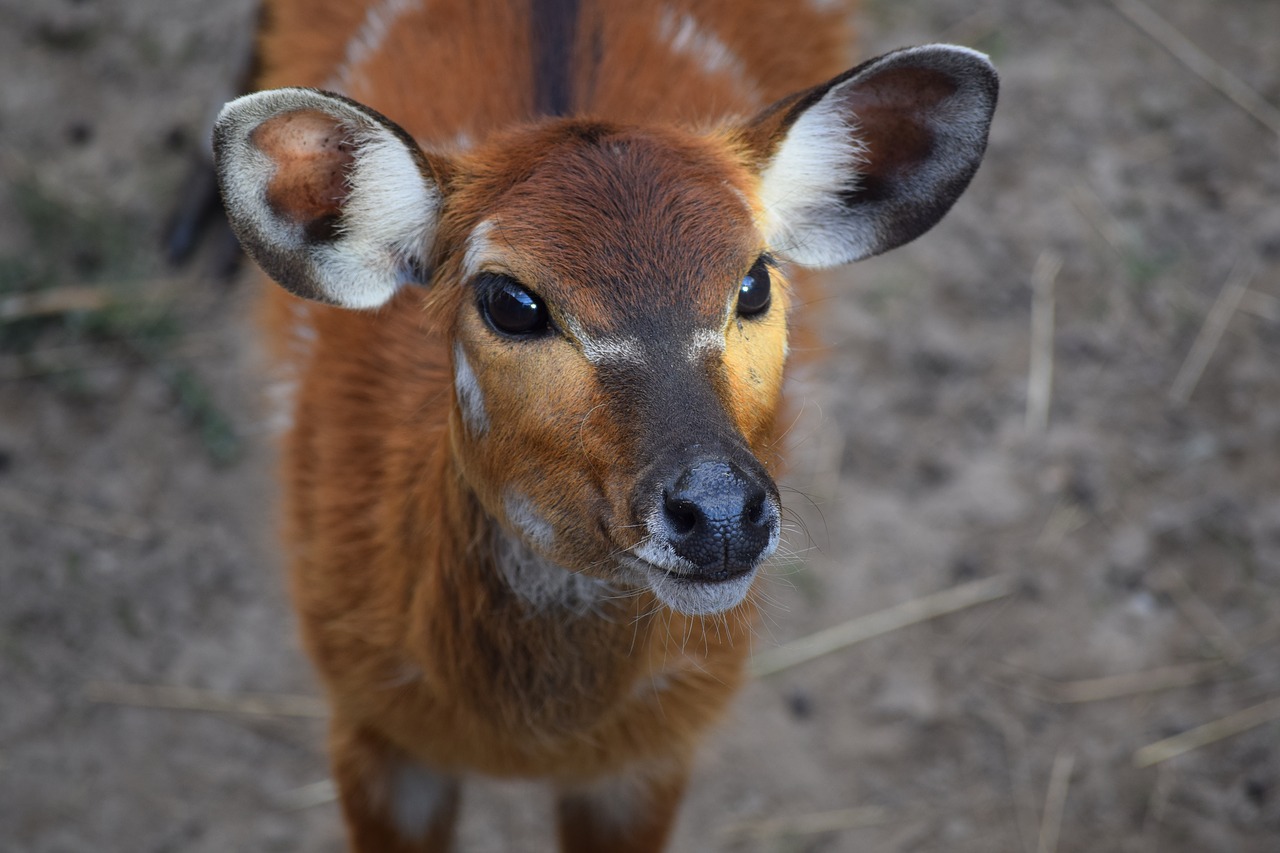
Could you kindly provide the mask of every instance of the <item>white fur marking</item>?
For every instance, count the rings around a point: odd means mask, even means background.
[[[400,17],[419,5],[420,0],[385,0],[368,8],[363,22],[346,46],[342,62],[323,88],[349,94],[354,75],[367,60],[380,50],[392,27]]]
[[[703,71],[709,75],[724,75],[737,83],[755,101],[759,100],[747,68],[740,58],[718,36],[704,28],[691,13],[678,11],[670,6],[665,6],[662,10],[658,25],[660,39],[671,51],[691,57],[697,61]]]
[[[639,341],[634,338],[606,338],[602,339],[580,338],[583,348],[583,353],[592,364],[597,365],[604,363],[624,363],[643,364],[645,359],[642,347]]]
[[[563,793],[578,799],[590,802],[593,816],[607,822],[620,829],[624,829],[632,825],[638,815],[644,815],[649,811],[653,784],[642,771],[634,770],[628,773],[610,776],[594,780],[590,783],[565,789]]]
[[[612,588],[607,582],[565,569],[534,552],[524,541],[503,531],[494,533],[494,554],[498,567],[511,589],[535,610],[562,609],[580,615],[599,611],[600,606],[611,593]]]
[[[492,220],[484,220],[478,224],[467,239],[462,262],[462,272],[464,280],[468,280],[480,272],[482,264],[493,254],[492,241],[488,238],[494,227]]]
[[[605,338],[595,338],[587,334],[583,328],[571,317],[566,317],[564,321],[568,332],[580,345],[587,360],[594,365],[605,363],[626,363],[641,364],[645,363],[644,347],[638,339],[627,337]]]
[[[725,336],[723,330],[705,329],[696,329],[686,349],[686,357],[691,362],[696,362],[702,359],[708,351],[724,353],[726,345]]]
[[[390,783],[391,798],[390,807],[392,820],[399,832],[410,840],[422,840],[426,835],[440,808],[444,804],[449,786],[448,779],[420,765],[409,763],[399,763],[392,769]]]
[[[454,353],[454,380],[457,399],[462,412],[463,420],[469,432],[474,436],[480,436],[486,432],[489,424],[482,391],[460,344],[455,344]]]
[[[508,492],[504,499],[504,509],[508,520],[521,536],[536,548],[545,553],[551,550],[554,545],[555,535],[554,527],[538,513],[529,499],[513,492]]]

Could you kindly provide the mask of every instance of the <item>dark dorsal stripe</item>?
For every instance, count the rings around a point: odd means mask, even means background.
[[[579,13],[580,0],[532,0],[531,13],[531,36],[534,71],[534,107],[537,115],[554,116],[566,116],[573,110],[573,57]]]

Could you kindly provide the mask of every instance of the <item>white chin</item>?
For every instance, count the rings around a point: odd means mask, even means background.
[[[724,581],[704,581],[688,579],[676,573],[670,572],[650,563],[644,563],[644,571],[647,584],[661,602],[676,611],[693,616],[709,615],[724,612],[740,604],[747,596],[757,572],[755,568]]]

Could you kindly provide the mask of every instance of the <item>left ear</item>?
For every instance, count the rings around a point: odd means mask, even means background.
[[[932,45],[896,51],[872,60],[821,85],[778,102],[737,132],[749,160],[758,172],[767,244],[775,253],[804,266],[825,267],[854,261],[892,249],[921,235],[939,221],[968,184],[983,157],[998,90],[998,75],[985,55],[957,46]]]

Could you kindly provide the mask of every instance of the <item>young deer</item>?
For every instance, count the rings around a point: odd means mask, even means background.
[[[931,228],[966,186],[982,158],[998,85],[987,58],[961,47],[930,46],[894,52],[837,75],[846,35],[829,4],[700,0],[331,0],[267,2],[260,53],[268,89],[227,104],[215,127],[216,164],[227,212],[246,250],[279,285],[267,303],[268,333],[297,384],[284,461],[292,584],[306,642],[332,699],[332,766],[354,850],[446,850],[466,774],[539,778],[555,786],[560,844],[565,851],[658,851],[669,833],[697,742],[741,684],[755,607],[752,582],[779,542],[780,499],[773,480],[790,311],[797,302],[787,271],[842,264],[892,249]]]

